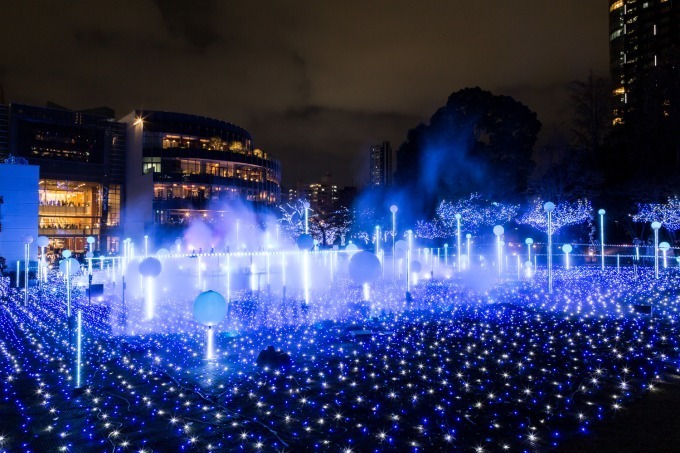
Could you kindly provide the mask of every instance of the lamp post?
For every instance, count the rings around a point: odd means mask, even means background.
[[[525,243],[527,245],[528,249],[528,260],[530,263],[531,259],[531,248],[533,243],[533,239],[531,238],[526,238]]]
[[[499,277],[502,273],[502,250],[501,237],[504,233],[504,229],[501,225],[497,225],[493,227],[493,231],[497,238],[497,247],[498,263],[498,267]]]
[[[573,249],[571,245],[569,244],[564,244],[562,247],[563,252],[565,253],[566,261],[566,269],[568,269],[570,268],[569,259],[569,254]]]
[[[548,245],[548,249],[547,253],[548,257],[548,285],[549,293],[552,293],[552,241],[552,213],[555,209],[555,204],[552,202],[546,202],[544,205],[544,209],[547,214],[547,221]]]
[[[177,250],[177,254],[180,254],[181,252],[181,247],[182,241],[180,237],[176,238],[175,243]]]
[[[655,221],[650,225],[654,231],[655,242],[654,255],[655,277],[657,279],[659,278],[658,257],[658,252],[659,248],[658,241],[658,232],[661,226],[661,222]]]
[[[606,212],[604,209],[601,209],[597,212],[600,216],[600,230],[601,252],[601,268],[603,271],[605,267],[604,254],[604,216]]]
[[[456,212],[455,216],[457,223],[457,260],[458,270],[460,273],[461,269],[461,218],[461,214],[457,213]]]
[[[145,234],[144,237],[144,249],[145,247],[144,254],[146,258],[148,255],[148,240],[149,236]]]
[[[408,238],[407,261],[406,265],[407,283],[407,293],[410,293],[411,277],[411,266],[412,244],[412,240],[413,234],[412,230],[408,230],[407,233]]]
[[[378,258],[380,257],[380,250],[379,246],[380,242],[380,228],[381,227],[377,226],[375,228],[376,233],[375,234],[376,245],[375,246],[375,253]]]

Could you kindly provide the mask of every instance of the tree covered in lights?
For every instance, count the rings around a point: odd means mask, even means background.
[[[593,221],[593,209],[590,200],[584,198],[574,202],[564,201],[557,203],[551,217],[552,227],[552,233],[554,234],[564,227]],[[520,224],[528,225],[540,231],[548,233],[548,225],[547,214],[544,209],[545,200],[537,199],[521,217],[516,222]]]
[[[481,228],[504,223],[514,219],[519,211],[519,205],[492,201],[485,198],[480,193],[472,193],[469,197],[460,199],[456,201],[441,201],[436,210],[435,218],[431,221],[418,221],[415,230],[416,236],[430,239],[454,237],[457,233],[457,224],[456,213],[461,215],[461,232],[477,234]]]
[[[340,207],[342,208],[330,210],[327,212],[316,212],[314,216],[310,219],[310,234],[323,246],[329,246],[334,244],[341,236],[345,236],[349,231],[352,224],[352,215],[347,207]]]
[[[306,200],[302,199],[298,199],[280,206],[281,216],[278,220],[284,234],[294,241],[302,234],[305,232],[305,204]],[[310,209],[307,217],[312,217],[314,212]]]
[[[650,223],[656,221],[661,222],[662,226],[668,230],[674,236],[676,231],[680,229],[680,199],[676,197],[669,197],[665,203],[638,203],[638,211],[633,217],[633,222],[640,223]]]

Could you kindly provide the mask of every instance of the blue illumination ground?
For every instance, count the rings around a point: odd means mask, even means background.
[[[651,271],[580,269],[556,272],[554,294],[546,294],[543,274],[530,281],[504,281],[486,291],[470,289],[457,280],[423,281],[413,290],[413,302],[403,300],[403,283],[386,282],[373,289],[373,308],[360,304],[360,289],[342,279],[330,289],[314,294],[308,309],[298,301],[274,302],[274,296],[238,294],[230,325],[241,327],[238,337],[221,331],[216,337],[217,361],[203,361],[205,334],[192,320],[190,301],[165,296],[159,304],[155,322],[143,322],[141,304],[129,300],[124,318],[119,298],[107,297],[110,311],[99,305],[82,307],[85,327],[83,389],[74,390],[74,349],[69,346],[63,287],[56,278],[46,291],[32,293],[29,308],[23,307],[23,296],[9,289],[0,310],[0,370],[2,377],[0,448],[9,451],[421,451],[536,451],[559,445],[570,436],[587,434],[598,421],[610,418],[637,397],[654,390],[655,379],[678,368],[678,319],[680,275],[668,271],[656,282]],[[294,364],[288,370],[259,369],[255,364],[256,355],[269,344],[290,353]],[[653,304],[654,318],[633,312],[633,304]],[[370,335],[353,335],[358,330],[370,330]],[[76,300],[85,301],[81,291],[76,291]]]

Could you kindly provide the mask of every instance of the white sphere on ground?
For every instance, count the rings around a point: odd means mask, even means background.
[[[349,243],[345,248],[346,252],[348,252],[352,254],[358,252],[359,249],[358,248],[355,243]]]
[[[213,326],[219,324],[226,317],[228,310],[228,306],[226,300],[221,294],[211,290],[203,292],[196,297],[193,304],[193,313],[195,320],[204,325],[209,326]]]
[[[74,258],[66,258],[61,261],[59,265],[59,269],[61,273],[65,275],[72,276],[76,274],[80,269],[80,263]]]
[[[663,251],[667,251],[670,249],[670,245],[669,243],[664,241],[659,244],[659,249]]]
[[[37,245],[41,247],[47,247],[49,243],[49,238],[45,236],[39,236],[36,241]]]
[[[422,266],[420,262],[418,261],[411,261],[410,268],[411,272],[419,273],[422,269]]]
[[[358,284],[370,283],[376,280],[381,276],[382,270],[380,261],[374,253],[366,251],[362,251],[353,255],[349,263],[349,275]]]
[[[62,251],[62,256],[63,258],[67,258],[71,257],[72,252],[69,250],[67,249]]]
[[[562,247],[563,252],[567,253],[571,253],[573,249],[571,245],[569,244],[564,244]]]
[[[298,237],[298,238],[296,242],[299,250],[311,250],[314,246],[314,240],[312,236],[308,234],[303,234]]]
[[[503,226],[499,225],[495,225],[497,226],[494,226],[493,231],[496,236],[499,236],[504,234],[504,230]]]
[[[140,262],[139,267],[139,273],[146,277],[156,277],[161,273],[162,267],[161,262],[156,258],[152,257],[148,257]]]

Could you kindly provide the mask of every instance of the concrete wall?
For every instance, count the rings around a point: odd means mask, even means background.
[[[34,241],[30,249],[31,260],[37,260],[37,248],[35,241],[38,237],[39,179],[39,166],[27,165],[0,164],[0,194],[3,198],[4,203],[0,205],[0,255],[6,258],[8,267],[16,266],[16,260],[24,260],[24,248],[23,235],[31,235]]]

